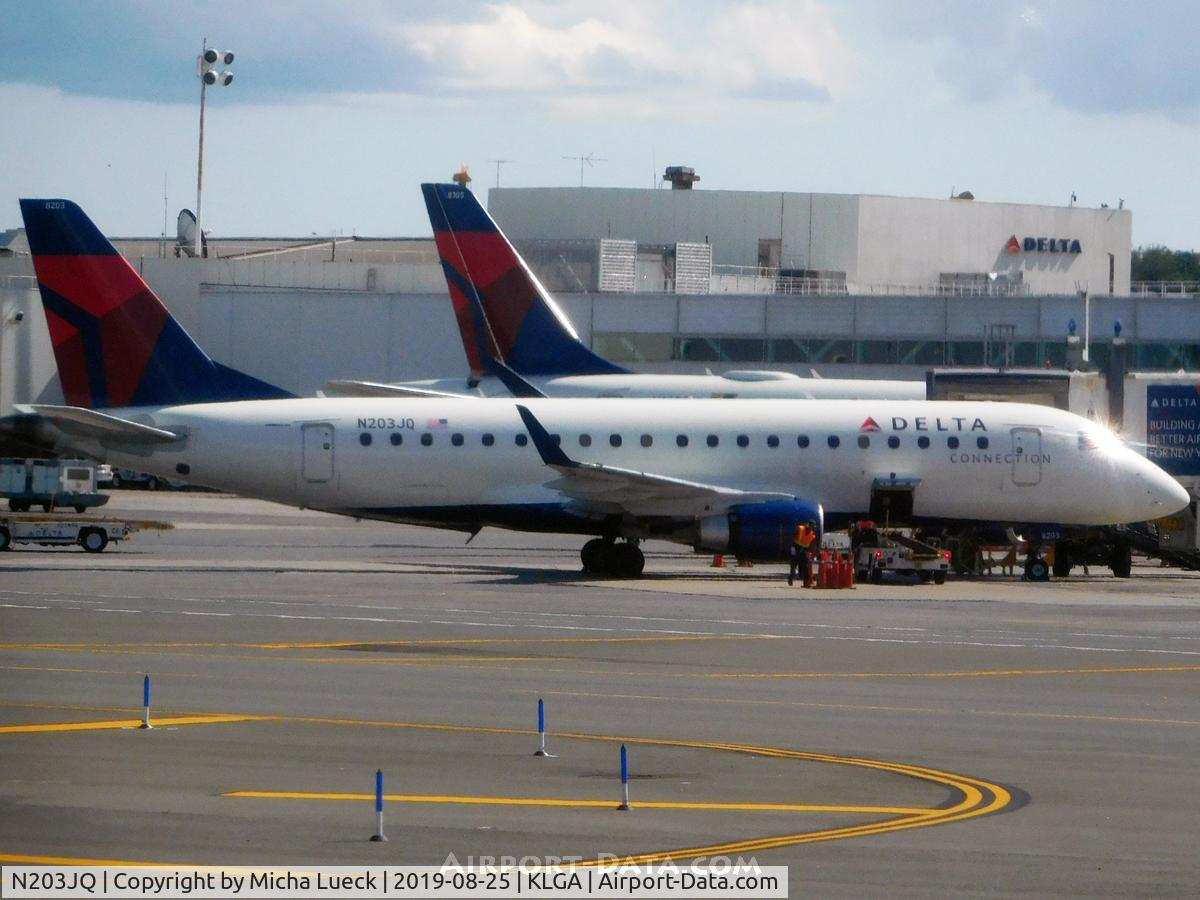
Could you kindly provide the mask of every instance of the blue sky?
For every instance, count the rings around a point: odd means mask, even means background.
[[[668,164],[693,165],[702,177],[699,189],[820,191],[938,197],[969,188],[981,200],[1065,205],[1073,191],[1083,206],[1124,203],[1133,210],[1134,242],[1200,250],[1200,180],[1194,176],[1200,141],[1200,5],[1191,0],[1018,2],[950,0],[758,0],[754,2],[404,2],[77,2],[13,0],[0,5],[0,227],[19,226],[18,196],[67,196],[79,201],[110,235],[151,235],[162,230],[164,180],[171,223],[180,207],[194,207],[199,86],[194,63],[202,41],[236,52],[233,85],[210,90],[206,121],[205,226],[222,235],[426,235],[429,231],[417,184],[445,179],[467,162],[480,192],[495,183],[497,158],[505,186],[578,185],[580,164],[562,157],[592,154],[600,160],[583,171],[588,186],[650,187]]]

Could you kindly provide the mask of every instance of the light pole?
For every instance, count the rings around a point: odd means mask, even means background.
[[[202,53],[197,60],[197,74],[201,81],[197,186],[195,249],[194,256],[203,258],[202,235],[202,190],[204,135],[204,121],[206,90],[207,86],[215,84],[228,85],[233,81],[233,72],[227,68],[219,71],[220,65],[229,66],[234,62],[234,53],[227,51],[223,53],[215,48],[208,48],[205,37]]]

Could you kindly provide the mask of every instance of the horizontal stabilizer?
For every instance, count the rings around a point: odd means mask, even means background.
[[[335,380],[327,382],[320,391],[325,397],[389,397],[475,399],[476,395],[466,393],[462,394],[415,387],[402,384],[394,384],[355,380]]]
[[[20,413],[31,412],[41,417],[67,435],[98,440],[137,444],[162,444],[182,440],[183,436],[173,432],[110,415],[78,407],[34,404],[16,407]]]

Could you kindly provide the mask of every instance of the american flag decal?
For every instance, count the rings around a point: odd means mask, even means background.
[[[438,418],[436,419],[428,419],[426,423],[426,428],[431,429],[444,429],[448,427],[448,420],[445,418]]]

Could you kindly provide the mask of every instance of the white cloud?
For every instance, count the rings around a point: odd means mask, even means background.
[[[678,91],[672,103],[687,98],[704,103],[748,95],[778,100],[823,101],[849,84],[852,56],[825,6],[817,0],[798,2],[757,2],[733,4],[647,4],[616,2],[605,6],[498,4],[483,7],[475,17],[465,22],[399,24],[393,31],[404,47],[438,72],[441,84],[455,91],[493,93],[499,91],[575,99],[591,104],[601,96],[661,109],[663,103],[643,104],[643,97],[654,88],[672,87]]]

